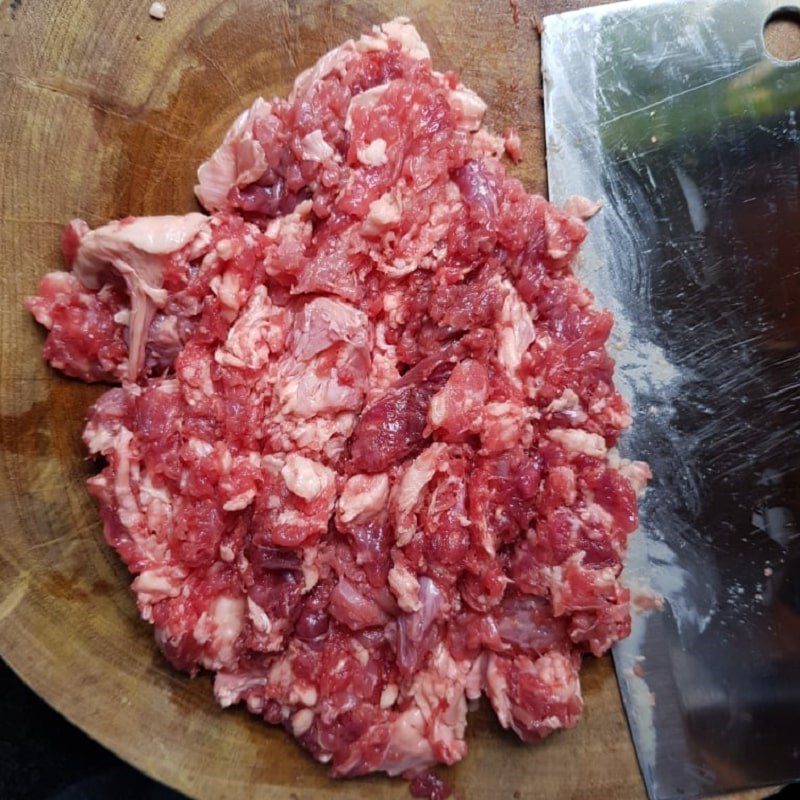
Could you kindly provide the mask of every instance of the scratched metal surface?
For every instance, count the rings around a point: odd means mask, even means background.
[[[632,403],[636,422],[620,449],[650,462],[655,477],[642,503],[641,534],[633,540],[628,575],[632,585],[649,585],[665,599],[663,610],[635,614],[633,635],[615,648],[615,663],[637,752],[651,798],[691,797],[800,778],[800,226],[800,63],[775,63],[766,53],[761,30],[770,12],[787,4],[778,0],[665,0],[625,3],[545,18],[543,59],[550,195],[558,203],[575,193],[602,200],[606,208],[593,220],[582,271],[599,300],[617,314],[618,378]]]

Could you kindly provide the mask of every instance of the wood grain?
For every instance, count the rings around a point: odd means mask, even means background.
[[[12,668],[53,706],[106,746],[152,776],[199,798],[407,798],[406,784],[377,777],[335,783],[281,731],[266,726],[240,709],[222,711],[214,703],[208,676],[191,680],[171,669],[157,652],[149,627],[138,619],[126,571],[103,541],[96,511],[84,487],[91,470],[79,437],[86,408],[103,389],[68,380],[48,369],[39,357],[43,334],[20,306],[45,271],[59,267],[58,244],[61,226],[78,215],[93,225],[124,215],[194,210],[192,190],[196,165],[211,151],[234,116],[258,95],[285,94],[295,74],[326,50],[371,24],[406,12],[430,45],[437,68],[454,68],[490,102],[490,123],[498,130],[513,122],[519,129],[528,156],[516,171],[531,191],[546,190],[536,19],[582,4],[574,1],[521,2],[517,25],[505,0],[387,2],[170,0],[164,22],[149,19],[148,2],[93,0],[24,1],[0,7],[0,252],[2,287],[0,310],[0,651]],[[643,791],[609,659],[588,662],[582,676],[587,709],[582,725],[531,748],[501,730],[485,707],[470,716],[468,759],[443,774],[458,787],[460,798],[642,798]]]

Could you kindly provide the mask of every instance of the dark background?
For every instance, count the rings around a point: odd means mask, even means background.
[[[84,734],[41,700],[0,659],[0,800],[126,800],[185,800],[184,796],[149,779]]]

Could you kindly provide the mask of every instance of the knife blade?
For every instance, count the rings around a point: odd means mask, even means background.
[[[635,424],[621,445],[622,454],[648,460],[655,476],[641,504],[640,532],[632,539],[626,573],[634,598],[633,634],[613,648],[617,678],[650,800],[695,797],[744,788],[785,783],[800,776],[800,351],[800,62],[778,62],[766,52],[762,29],[772,13],[786,6],[781,0],[636,0],[545,17],[542,48],[548,175],[551,200],[561,203],[575,193],[603,203],[603,211],[592,221],[580,271],[599,303],[614,311],[618,383],[631,403]],[[664,600],[662,609],[635,606],[650,591]]]

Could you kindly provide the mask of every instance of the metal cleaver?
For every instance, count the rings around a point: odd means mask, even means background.
[[[550,197],[557,203],[576,193],[602,202],[603,210],[594,218],[580,270],[599,302],[616,313],[617,377],[633,408],[635,422],[621,453],[648,460],[655,476],[642,502],[640,532],[632,540],[627,576],[635,600],[649,591],[663,599],[663,607],[635,609],[632,636],[614,648],[614,664],[642,772],[650,799],[689,798],[749,787],[782,784],[800,777],[800,253],[800,62],[778,62],[767,53],[762,32],[769,15],[788,4],[779,0],[664,0],[620,3],[545,18],[542,51]]]

